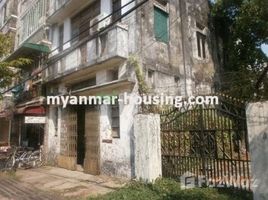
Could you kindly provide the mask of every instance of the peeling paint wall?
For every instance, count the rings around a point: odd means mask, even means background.
[[[135,143],[134,141],[135,147],[135,175],[138,180],[142,180],[148,182],[154,182],[158,178],[162,176],[162,162],[161,153],[160,120],[160,116],[156,114],[152,114],[146,115],[140,114],[135,116],[134,127]]]
[[[170,77],[179,76],[179,81],[177,93],[185,96],[187,95],[205,93],[211,93],[213,90],[215,78],[215,69],[218,68],[218,62],[213,53],[218,50],[214,49],[214,43],[215,43],[213,34],[209,29],[209,20],[208,15],[209,13],[208,0],[170,0],[168,4],[164,7],[158,4],[156,0],[145,5],[138,14],[138,36],[140,54],[142,58],[145,71],[149,69],[155,71],[157,83],[163,75],[156,75],[159,74],[169,75]],[[170,39],[168,44],[163,43],[156,40],[154,34],[154,7],[162,7],[169,15],[169,35]],[[198,30],[197,23],[205,27],[201,31],[207,38],[206,45],[206,59],[201,59],[197,57],[197,44],[196,31]],[[172,81],[170,82],[161,84],[161,87],[167,86],[169,88]],[[159,86],[155,85],[155,91],[158,91]],[[176,81],[173,80],[173,86],[177,85]],[[187,91],[184,90],[186,86]]]
[[[141,62],[146,80],[153,93],[164,93],[170,95],[185,95],[211,93],[215,79],[215,70],[218,66],[217,61],[212,53],[212,34],[209,29],[208,20],[208,5],[206,0],[170,0],[166,8],[169,15],[169,30],[170,40],[168,44],[156,41],[154,34],[154,8],[156,1],[150,1],[120,21],[126,27],[123,31],[128,34],[128,39],[121,37],[119,33],[115,40],[123,39],[123,45],[128,41],[128,52],[122,52],[123,56],[134,55]],[[134,116],[138,113],[138,109],[136,105],[132,104],[125,105],[120,102],[120,138],[113,138],[112,135],[110,106],[104,105],[100,105],[100,157],[101,173],[106,175],[133,178],[135,174],[134,131]],[[112,80],[107,70],[114,68],[119,68],[119,80],[128,79],[132,81],[136,81],[134,69],[129,66],[126,60],[114,67],[112,63],[108,63],[106,68],[97,69],[89,74],[89,78],[96,76],[97,85],[106,84]],[[197,55],[196,21],[204,25],[204,34],[206,34],[208,39],[206,44],[207,56],[205,59],[199,59]],[[59,136],[56,138],[53,131],[52,115],[49,115],[49,137],[48,141],[49,149],[54,152],[60,152]],[[137,94],[137,82],[129,92],[133,99]],[[91,55],[96,54],[96,44],[91,45],[93,51]],[[64,80],[58,80],[59,85],[65,86]],[[122,95],[121,87],[116,92],[116,94]],[[149,78],[149,71],[153,71],[153,75]],[[111,90],[110,93],[114,95],[115,91]],[[128,1],[123,1],[124,5]],[[101,10],[105,10],[103,6]]]
[[[60,137],[61,129],[60,131],[61,125],[60,127],[61,121],[61,110],[54,106],[50,106],[48,110],[47,118],[47,122],[45,138],[45,143],[46,141],[45,148],[46,146],[45,150],[47,153],[46,159],[48,164],[56,165],[56,160],[57,156],[60,152]]]
[[[264,102],[249,103],[246,110],[247,120],[248,133],[251,162],[251,168],[252,176],[251,185],[254,195],[254,200],[268,200],[268,191],[267,187],[268,181],[268,167],[267,169],[268,162],[267,157],[268,159],[268,101]]]
[[[102,105],[100,111],[100,119],[101,149],[101,172],[107,175],[123,177],[129,178],[133,177],[134,173],[134,137],[134,128],[133,130],[134,117],[137,112],[137,106],[133,104],[124,105],[123,103],[119,103],[120,117],[120,138],[112,138],[111,117],[110,106]],[[130,98],[134,98],[135,94],[131,94]],[[123,96],[123,94],[118,96]]]

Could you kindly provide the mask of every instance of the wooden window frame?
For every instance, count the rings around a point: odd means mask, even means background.
[[[196,35],[197,47],[197,54],[198,58],[205,59],[207,58],[206,51],[206,45],[207,39],[206,35],[200,32],[201,31],[196,31]]]
[[[122,10],[120,10],[115,13],[114,14],[115,10],[122,8],[120,7],[122,7],[122,3],[121,0],[112,0],[112,13],[114,13],[112,16],[112,20],[113,22],[117,20],[121,17],[122,13]]]
[[[113,105],[111,105],[111,124],[112,134],[112,138],[119,139],[120,137],[120,106],[118,101],[115,101],[117,102]],[[118,119],[118,124],[117,126],[113,124],[116,117],[117,121]],[[118,109],[117,110],[114,114],[114,109]]]
[[[165,10],[156,5],[155,4],[153,8],[154,16],[154,36],[156,40],[157,41],[167,44],[168,44],[170,40],[169,25],[169,13]],[[165,15],[166,15],[166,38],[164,33],[161,33],[159,37],[159,35],[157,28],[158,30],[157,26],[160,25],[156,23],[156,12],[158,12],[156,11],[164,13],[162,14]]]
[[[59,39],[58,43],[59,45],[58,46],[58,50],[60,53],[63,49],[64,43],[64,24],[60,24],[58,27],[59,27],[59,36],[58,34]]]

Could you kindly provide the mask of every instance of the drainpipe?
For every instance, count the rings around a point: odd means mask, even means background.
[[[186,67],[185,54],[185,50],[184,35],[184,29],[183,20],[183,16],[182,1],[184,0],[179,0],[179,8],[181,23],[181,30],[182,46],[183,60],[184,76],[184,86],[185,94],[186,98],[188,96],[187,87],[186,72]]]

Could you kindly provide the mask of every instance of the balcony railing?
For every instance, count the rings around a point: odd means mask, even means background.
[[[65,5],[65,4],[69,2],[71,0],[50,0],[49,3],[49,8],[48,15],[50,16],[52,15]]]
[[[34,85],[32,88],[27,91],[23,91],[25,90],[23,88],[19,88],[19,90],[15,92],[14,93],[14,100],[15,104],[18,104],[26,102],[34,99],[41,96],[42,95],[41,90],[41,86],[39,85]]]
[[[19,44],[23,43],[26,40],[33,34],[41,27],[45,24],[46,18],[46,0],[37,0],[39,1],[35,1],[27,11],[21,16],[19,20],[19,24],[20,24],[18,32],[19,32]]]
[[[116,25],[109,30],[98,35],[99,36],[92,39],[87,42],[82,41],[77,45],[78,47],[71,51],[68,49],[63,52],[59,55],[52,57],[51,60],[58,60],[51,63],[47,71],[46,76],[46,80],[52,80],[71,73],[75,70],[81,69],[85,67],[92,67],[95,65],[106,62],[109,62],[110,60],[120,58],[124,60],[128,58],[128,29],[120,25]],[[54,58],[58,56],[61,58],[56,59]]]

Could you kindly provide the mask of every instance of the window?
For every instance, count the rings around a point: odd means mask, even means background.
[[[111,121],[112,133],[112,137],[115,138],[120,138],[120,115],[119,104],[117,100],[116,103],[113,105],[111,105]]]
[[[55,118],[55,125],[54,123],[55,131],[55,136],[58,136],[58,126],[59,126],[58,122],[59,116],[58,117],[59,108],[57,108],[59,107],[55,108],[55,116],[54,114]]]
[[[181,79],[177,76],[174,77],[174,81],[177,85],[178,84],[180,80]]]
[[[148,82],[151,87],[155,86],[154,85],[154,71],[150,70],[148,70]]]
[[[1,14],[1,26],[6,22],[7,18],[7,9],[6,11],[7,7],[7,4],[6,4],[2,7]]]
[[[169,34],[168,27],[169,17],[168,13],[167,13],[159,8],[158,7],[154,7],[154,32],[156,40],[166,43],[168,43],[169,39]]]
[[[63,50],[64,36],[64,28],[63,24],[59,26],[59,49],[57,50],[62,51]]]
[[[156,2],[157,2],[163,6],[166,6],[168,2],[168,0],[156,0]]]
[[[112,17],[112,21],[114,22],[115,21],[121,17],[121,0],[112,0],[112,13],[114,13]]]
[[[77,16],[71,19],[71,43],[73,44],[79,40],[80,26],[80,15]]]
[[[96,85],[96,77],[92,77],[94,78],[91,78],[85,81],[80,82],[71,86],[71,90],[73,90],[73,91],[88,87],[90,87]]]
[[[107,42],[108,38],[108,34],[107,32],[102,34],[99,36],[100,40],[99,38],[100,46],[100,55],[102,56],[106,53],[107,49]]]
[[[206,57],[206,36],[198,31],[196,32],[197,40],[197,47],[198,57],[201,58],[205,59]]]
[[[114,69],[116,70],[110,70],[111,80],[112,81],[118,80],[119,78],[119,73],[118,69]]]

